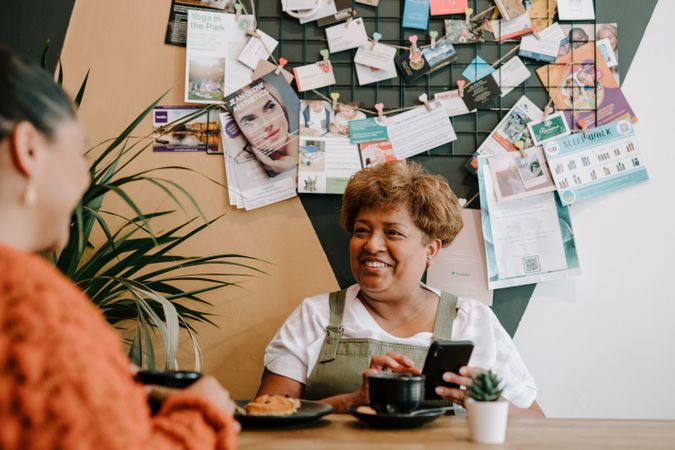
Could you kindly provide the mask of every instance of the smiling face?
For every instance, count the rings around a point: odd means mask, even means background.
[[[433,257],[442,246],[438,239],[429,239],[422,230],[418,228],[405,207],[394,209],[361,209],[356,218],[350,242],[350,264],[352,272],[362,291],[371,298],[397,298],[410,292],[418,286],[427,265],[428,257]]]
[[[277,149],[284,146],[287,142],[289,125],[281,105],[276,98],[272,96],[269,90],[264,90],[262,96],[251,104],[237,111],[240,118],[240,126],[245,134],[250,137],[250,141],[252,145],[260,149]]]

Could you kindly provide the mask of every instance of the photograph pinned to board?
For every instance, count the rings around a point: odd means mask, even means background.
[[[427,270],[427,283],[446,292],[451,292],[457,296],[475,299],[489,306],[493,304],[493,291],[488,288],[487,275],[487,265],[481,220],[481,212],[477,209],[462,208],[462,217],[464,225],[459,233],[448,247],[440,249],[431,265]]]
[[[353,120],[361,120],[366,118],[366,114],[359,110],[359,102],[347,102],[345,103],[338,103],[334,113],[334,120],[331,124],[330,133],[334,135],[340,135],[345,137],[349,137],[349,122]]]
[[[565,55],[558,58],[556,63],[543,66],[537,69],[537,73],[542,83],[548,91],[557,110],[564,112],[571,130],[574,131],[582,129],[582,123],[591,128],[625,118],[637,123],[637,118],[594,42],[590,42]]]
[[[482,25],[474,21],[471,21],[467,24],[465,20],[455,19],[446,19],[444,23],[446,36],[445,37],[451,44],[461,44],[480,43],[485,42]]]
[[[220,133],[218,121],[218,111],[197,106],[182,105],[184,106],[156,106],[153,110],[153,152],[193,152],[204,151],[215,154],[220,152],[219,144],[220,140]],[[200,110],[204,112],[199,114]]]
[[[221,130],[221,138],[223,147],[229,199],[230,204],[246,211],[252,210],[282,201],[297,196],[296,187],[297,168],[287,171],[277,177],[269,177],[261,164],[253,154],[248,150],[249,144],[231,114],[226,112],[220,114]]]
[[[496,196],[487,156],[478,156],[478,176],[482,222],[486,255],[489,289],[503,288],[530,284],[578,276],[581,272],[568,208],[562,205],[554,192],[540,194],[510,202],[498,202]]]
[[[501,202],[516,200],[543,193],[555,191],[556,187],[550,175],[542,147],[531,147],[523,151],[524,156],[517,152],[489,156],[488,161],[497,200]]]
[[[595,41],[600,50],[603,57],[618,83],[620,83],[619,67],[618,30],[617,23],[599,23],[597,24],[564,24],[560,25],[561,29],[566,37],[561,41],[559,51],[557,56],[560,57],[567,55],[574,49],[576,49],[590,42]]]
[[[579,133],[550,141],[543,145],[545,154],[562,203],[567,206],[598,196],[648,181],[649,176],[636,142],[635,128],[630,120],[623,119],[588,131],[586,135]]]
[[[252,70],[237,60],[248,41],[247,31],[253,31],[253,16],[247,15],[241,15],[240,22],[236,22],[236,15],[213,11],[189,10],[185,72],[185,85],[184,102],[189,103],[216,104],[223,102],[224,97],[250,83],[252,79]],[[239,23],[244,23],[247,28],[241,28]]]
[[[296,168],[298,159],[298,132],[300,101],[296,94],[282,74],[271,72],[225,98],[225,104],[249,143],[249,149],[263,165],[268,175],[273,177]]]
[[[172,0],[165,38],[165,44],[185,47],[187,40],[188,18],[188,10],[201,10],[205,11],[234,12],[234,4],[237,0]]]
[[[298,193],[325,194],[342,194],[351,176],[362,168],[358,146],[350,143],[346,137],[325,136],[316,138],[302,136],[300,140],[300,153],[298,169]]]
[[[522,148],[529,148],[534,146],[527,124],[533,121],[541,121],[543,117],[543,111],[527,97],[524,94],[514,105],[478,148],[474,156],[470,158],[466,166],[470,172],[476,173],[478,166],[477,155],[495,155],[518,151],[517,144],[522,145]]]
[[[329,134],[334,120],[334,113],[331,102],[323,100],[311,99],[300,100],[299,131],[300,136],[320,137]]]
[[[379,141],[375,142],[368,142],[359,144],[359,148],[361,155],[361,161],[364,168],[392,161],[396,161],[397,159],[392,143],[388,141]]]

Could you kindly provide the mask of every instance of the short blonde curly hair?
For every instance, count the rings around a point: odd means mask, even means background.
[[[343,228],[351,234],[357,217],[361,209],[376,208],[398,208],[404,205],[416,226],[421,229],[429,240],[440,239],[444,248],[450,244],[464,225],[458,199],[444,178],[429,174],[419,163],[411,161],[394,161],[363,169],[354,174],[349,181],[343,195],[340,220]]]

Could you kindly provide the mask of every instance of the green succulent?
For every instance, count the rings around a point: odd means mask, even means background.
[[[500,397],[503,391],[502,383],[498,376],[490,370],[487,372],[482,372],[472,378],[472,382],[468,389],[468,395],[476,401],[497,401]]]

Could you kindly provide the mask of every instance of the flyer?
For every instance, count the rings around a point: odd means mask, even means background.
[[[252,70],[237,59],[248,42],[247,31],[252,31],[253,21],[253,16],[241,15],[241,23],[236,22],[236,15],[213,11],[197,10],[189,9],[188,14],[188,24],[185,75],[185,86],[184,101],[188,103],[222,103],[225,96],[241,88],[251,82]],[[241,27],[240,23],[251,28],[247,29]]]
[[[249,149],[263,165],[270,177],[276,176],[286,171],[293,170],[297,167],[298,159],[298,144],[299,100],[296,94],[282,75],[272,72],[255,81],[225,98],[225,104],[241,131],[249,142]]]
[[[488,289],[485,249],[481,224],[481,210],[464,208],[461,213],[464,224],[462,229],[449,246],[440,250],[437,254],[427,272],[427,283],[444,291],[451,292],[456,295],[475,299],[487,305],[492,305],[493,292]]]
[[[629,119],[637,123],[637,118],[604,60],[600,51],[592,41],[563,56],[559,57],[555,64],[551,64],[537,68],[537,73],[553,100],[556,109],[564,111],[568,124],[572,130],[580,130],[583,122],[590,128],[605,124],[622,119]]]
[[[358,146],[351,144],[347,138],[334,136],[325,136],[321,137],[300,137],[300,156],[298,168],[298,193],[327,194],[342,194],[351,176],[362,168]]]
[[[218,122],[218,112],[197,106],[156,106],[153,110],[153,152],[188,152],[205,151],[209,153],[219,153],[220,136]]]
[[[222,0],[210,2],[199,0],[172,0],[165,38],[165,44],[185,47],[187,39],[188,15],[188,10],[192,9],[197,10],[209,11],[234,12],[234,7],[235,0]]]
[[[289,170],[275,177],[269,177],[264,168],[253,154],[248,151],[248,143],[239,129],[236,122],[229,113],[221,113],[220,118],[225,167],[230,205],[235,205],[239,208],[249,211],[288,199],[297,196],[296,189],[297,166],[294,170]]]
[[[430,4],[430,0],[404,0],[404,7],[402,19],[402,28],[409,28],[427,30],[429,20]]]
[[[487,158],[497,199],[500,202],[516,200],[547,192],[555,191],[556,187],[551,177],[542,148],[537,146],[524,150],[524,156],[517,152],[494,155]]]
[[[553,140],[544,144],[544,151],[562,203],[567,206],[578,202],[644,182],[649,180],[646,167],[643,162],[635,139],[635,128],[630,120],[623,119],[588,131],[586,135],[579,133]]]
[[[498,202],[496,196],[487,157],[482,156],[478,158],[478,177],[483,231],[487,261],[488,287],[493,289],[517,286],[571,277],[580,275],[580,268],[573,231],[570,219],[569,210],[557,201],[555,193],[549,192],[510,202]]]
[[[386,116],[387,131],[397,157],[400,160],[428,151],[457,139],[455,132],[443,106],[436,100],[430,102],[432,110],[428,112],[424,105],[394,116]]]

